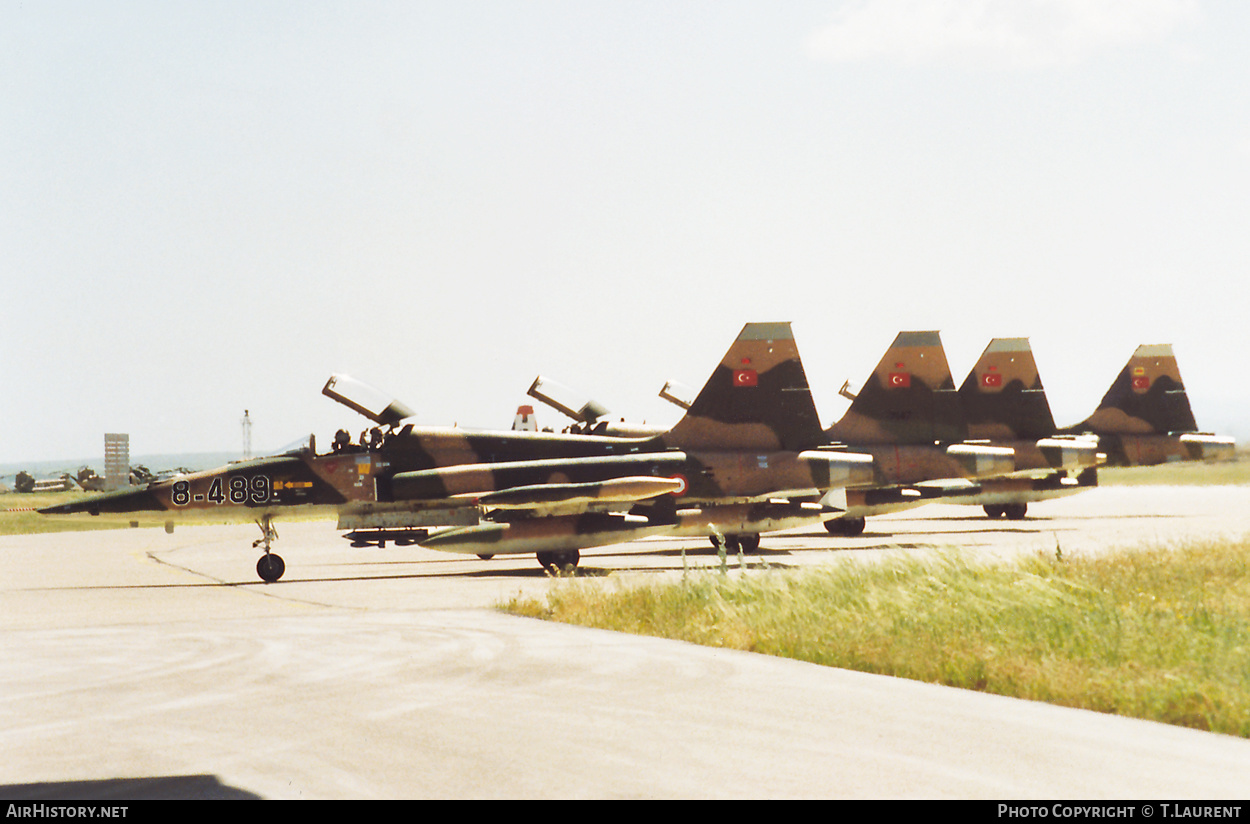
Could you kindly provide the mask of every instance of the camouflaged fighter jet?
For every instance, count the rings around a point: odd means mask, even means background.
[[[844,489],[844,501],[833,495],[826,501],[845,509],[844,515],[825,521],[826,528],[833,534],[854,535],[863,530],[866,516],[904,509],[977,491],[986,480],[1026,470],[1093,465],[1097,461],[1093,442],[1045,442],[1029,439],[993,439],[970,431],[938,332],[900,332],[853,401],[844,416],[826,431],[826,437],[851,449],[873,455],[877,479],[875,486]]]
[[[253,460],[43,510],[43,514],[161,512],[167,517],[198,508],[246,507],[257,515],[262,537],[252,545],[264,549],[256,570],[265,582],[278,581],[286,567],[272,548],[274,517],[292,507],[330,504],[339,507],[339,528],[419,541],[429,547],[487,557],[497,554],[534,552],[545,567],[575,567],[580,549],[655,534],[723,534],[751,544],[761,532],[813,521],[829,511],[820,498],[831,489],[871,480],[871,458],[823,447],[823,437],[789,323],[746,324],[686,415],[669,432],[645,439],[525,431],[476,433],[454,428],[418,427],[405,421],[412,411],[345,376],[333,376],[322,391],[378,424],[355,443],[341,431],[330,452],[318,454],[315,443],[290,454]],[[429,527],[449,527],[425,537]]]
[[[1066,470],[1094,466],[1099,462],[1096,439],[1054,436],[1054,423],[1034,428],[1051,434],[1015,434],[1007,428],[990,429],[969,424],[961,392],[956,392],[938,332],[900,332],[846,415],[825,435],[838,435],[846,448],[874,455],[876,483],[869,487],[850,488],[825,500],[844,511],[823,519],[830,532],[843,535],[859,534],[866,517],[978,492],[984,487],[1014,491],[1024,487],[1067,489],[1057,478],[1066,476]],[[553,403],[544,391],[534,391],[548,380],[540,377],[528,392],[577,421],[585,421],[584,409],[603,409],[560,386],[565,400]],[[1016,388],[1009,358],[1000,376],[997,363],[980,367],[991,372],[984,382],[995,387],[1006,377],[1009,391]],[[659,395],[686,410],[690,405],[670,381]],[[1054,479],[1048,482],[1033,478],[1039,471]],[[1041,400],[1047,420],[1050,413],[1043,394]]]
[[[969,444],[960,408],[953,394],[953,383],[938,332],[903,332],[898,335],[841,421],[824,433],[829,446],[872,455],[874,462],[874,483],[831,493],[824,501],[843,511],[821,519],[833,534],[852,535],[862,532],[867,514],[879,514],[920,505],[949,494],[964,493],[976,487],[969,481],[1015,471],[1015,457],[1011,448],[979,442]],[[683,390],[669,381],[660,392],[661,397],[682,408],[690,408]]]
[[[1028,503],[1069,495],[1097,486],[1097,467],[1106,460],[1094,435],[1058,434],[1028,338],[998,338],[991,341],[959,388],[958,394],[971,438],[1011,446],[1016,450],[1018,469],[1028,472],[980,481],[976,494],[945,499],[944,503],[982,506],[988,517],[1024,518]]]
[[[1150,465],[1177,460],[1216,460],[1231,456],[1235,447],[1234,439],[1198,432],[1170,345],[1140,346],[1113,383],[1094,414],[1080,424],[1060,430],[1055,426],[1027,339],[994,339],[959,390],[973,437],[1043,439],[1047,441],[1093,440],[1108,466]],[[1097,486],[1096,468],[1087,468],[1075,475],[1063,469],[1030,477],[996,479],[983,483],[981,493],[968,499],[949,502],[981,505],[990,517],[1024,518],[1028,503],[1072,494]]]
[[[747,324],[684,416],[671,430],[646,439],[577,434],[568,437],[596,442],[602,450],[613,442],[632,446],[616,467],[567,460],[535,461],[513,467],[496,464],[430,470],[409,475],[428,486],[410,490],[417,498],[437,494],[471,496],[485,511],[483,524],[443,531],[422,542],[423,546],[489,557],[495,554],[536,552],[544,566],[575,566],[580,549],[654,535],[713,536],[731,548],[757,548],[760,533],[821,521],[833,512],[821,497],[846,485],[867,482],[872,479],[871,458],[825,446],[811,393],[788,323]],[[624,486],[643,479],[644,472],[675,482],[671,488],[635,498],[623,498]],[[625,462],[638,462],[637,469],[628,469]]]
[[[1095,435],[1111,466],[1148,466],[1177,461],[1216,460],[1233,457],[1236,441],[1230,437],[1199,432],[1170,344],[1140,345],[1113,382],[1094,413],[1081,423],[1060,430],[1061,434]]]

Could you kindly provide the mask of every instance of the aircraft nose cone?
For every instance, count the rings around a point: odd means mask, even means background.
[[[48,507],[38,510],[39,514],[50,515],[88,514],[97,515],[103,513],[125,513],[147,511],[162,511],[166,508],[148,488],[136,490],[123,490],[96,496],[65,504]]]

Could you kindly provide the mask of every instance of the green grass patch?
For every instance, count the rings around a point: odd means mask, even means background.
[[[1170,485],[1175,486],[1208,485],[1239,485],[1250,484],[1250,454],[1240,449],[1233,459],[1213,462],[1177,462],[1153,466],[1127,467],[1101,467],[1098,471],[1099,485],[1106,486]]]
[[[805,570],[750,571],[737,577],[702,570],[677,581],[603,585],[605,581],[562,580],[543,601],[517,598],[503,607],[513,613],[583,625],[793,658],[819,664],[900,677],[1250,737],[1250,538],[1236,541],[1122,551],[1099,557],[1068,558],[1040,557],[994,565],[969,564],[953,550],[925,558],[893,557]]]

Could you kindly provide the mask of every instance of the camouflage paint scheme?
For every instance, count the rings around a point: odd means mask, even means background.
[[[969,444],[967,427],[938,331],[905,331],[898,334],[839,421],[823,432],[828,440],[874,457],[875,481],[871,488],[848,488],[836,502],[846,514],[826,521],[826,527],[835,534],[854,535],[863,530],[865,516],[907,509],[974,488],[973,480],[1007,474],[1016,469],[1014,452],[997,444]]]
[[[982,506],[990,517],[1024,518],[1029,502],[1070,495],[1097,485],[1097,466],[1106,461],[1095,437],[1059,436],[1028,338],[996,338],[990,342],[959,388],[959,396],[971,436],[1015,449],[1018,469],[1029,474],[982,480],[978,494],[948,498],[944,503]]]
[[[633,454],[607,459],[539,461],[533,465],[468,465],[395,477],[397,483],[419,484],[420,494],[468,495],[490,484],[492,490],[559,484],[591,484],[615,477],[650,475],[678,478],[685,484],[681,491],[634,507],[627,518],[587,518],[584,513],[564,514],[558,501],[529,513],[525,519],[511,519],[494,512],[493,523],[442,532],[423,542],[425,546],[465,553],[527,552],[540,545],[556,550],[582,548],[656,534],[728,536],[730,543],[757,545],[759,532],[815,522],[831,513],[819,500],[833,488],[872,481],[871,459],[826,447],[810,390],[789,323],[747,324],[681,420],[670,431],[649,439],[605,439],[628,445]],[[596,436],[572,435],[582,441]]]
[[[1109,466],[1153,465],[1174,460],[1212,460],[1232,456],[1234,439],[1195,432],[1196,424],[1170,345],[1140,345],[1113,383],[1094,414],[1078,425],[1057,430],[1026,338],[993,340],[960,389],[972,436],[995,438],[1036,438],[1063,443],[1070,438],[1094,439]],[[982,505],[991,517],[1023,518],[1027,503],[1079,492],[1097,485],[1096,470],[1086,469],[1077,474],[1060,468],[1039,477],[1000,479],[983,483],[981,494],[949,502]]]
[[[328,504],[340,507],[340,528],[407,528],[463,525],[432,536],[425,545],[474,554],[535,551],[534,546],[551,547],[539,559],[546,565],[576,565],[578,548],[676,530],[739,535],[750,541],[760,525],[826,511],[818,499],[833,488],[871,481],[871,459],[826,447],[789,323],[746,324],[685,416],[670,431],[654,437],[626,438],[532,432],[480,432],[399,424],[407,410],[393,404],[380,413],[365,405],[352,407],[389,427],[353,444],[337,438],[333,452],[317,455],[314,443],[296,453],[234,464],[126,491],[42,510],[46,514],[159,511],[167,517],[191,510],[225,506],[250,508],[260,519],[265,551],[257,570],[265,580],[276,580],[284,566],[269,550],[272,517],[291,507]],[[483,519],[496,526],[472,532]],[[677,483],[647,484],[659,478]],[[332,397],[333,377],[324,392]]]
[[[1001,474],[1014,470],[1014,456],[1007,450],[967,443],[967,430],[938,332],[900,332],[857,394],[843,417],[824,432],[827,441],[873,456],[877,487],[909,485],[942,479],[970,479]]]
[[[1075,435],[1096,434],[1120,463],[1149,463],[1232,453],[1232,440],[1197,433],[1170,347],[1140,347],[1089,420],[1057,433],[1026,339],[996,339],[956,393],[938,332],[900,332],[841,421],[822,431],[789,323],[747,324],[677,426],[657,436],[628,438],[575,433],[481,432],[401,424],[412,412],[394,401],[377,407],[342,401],[383,426],[354,444],[337,439],[332,452],[318,455],[314,442],[294,453],[244,462],[43,510],[44,514],[157,511],[171,514],[220,506],[248,507],[259,516],[265,550],[257,571],[268,581],[281,576],[282,560],[269,552],[270,518],[292,507],[333,504],[340,510],[340,526],[359,542],[397,533],[440,549],[488,556],[497,552],[536,552],[544,566],[576,565],[577,549],[655,534],[712,535],[726,545],[757,545],[759,532],[825,521],[833,532],[862,530],[864,515],[904,508],[939,499],[1002,505],[1070,493],[1097,483],[1092,468],[1070,478],[1067,470],[1089,465],[1090,446]],[[1018,470],[1048,470],[1041,478],[1000,477]],[[339,399],[333,377],[322,392]],[[452,527],[427,538],[424,527]]]
[[[1234,438],[1199,433],[1171,344],[1140,345],[1116,378],[1093,414],[1080,423],[1061,431],[1067,433],[1096,435],[1112,466],[1148,466],[1172,461],[1215,460],[1231,457],[1235,448]]]

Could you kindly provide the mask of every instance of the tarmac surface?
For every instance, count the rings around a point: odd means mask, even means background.
[[[530,555],[484,560],[411,547],[353,548],[325,521],[278,523],[287,576],[268,586],[255,577],[255,526],[207,526],[0,537],[0,798],[757,798],[1244,799],[1250,796],[1250,741],[1176,727],[750,654],[511,617],[493,608],[517,594],[540,596],[554,585]],[[869,520],[864,536],[836,539],[818,528],[768,536],[748,564],[781,567],[869,560],[889,552],[928,552],[952,546],[998,558],[1021,552],[1097,552],[1109,547],[1250,534],[1250,487],[1110,487],[1032,506],[1025,521],[988,520],[972,507],[930,506]],[[679,575],[683,566],[717,566],[707,540],[654,539],[584,551],[580,578],[616,584],[637,575]]]

